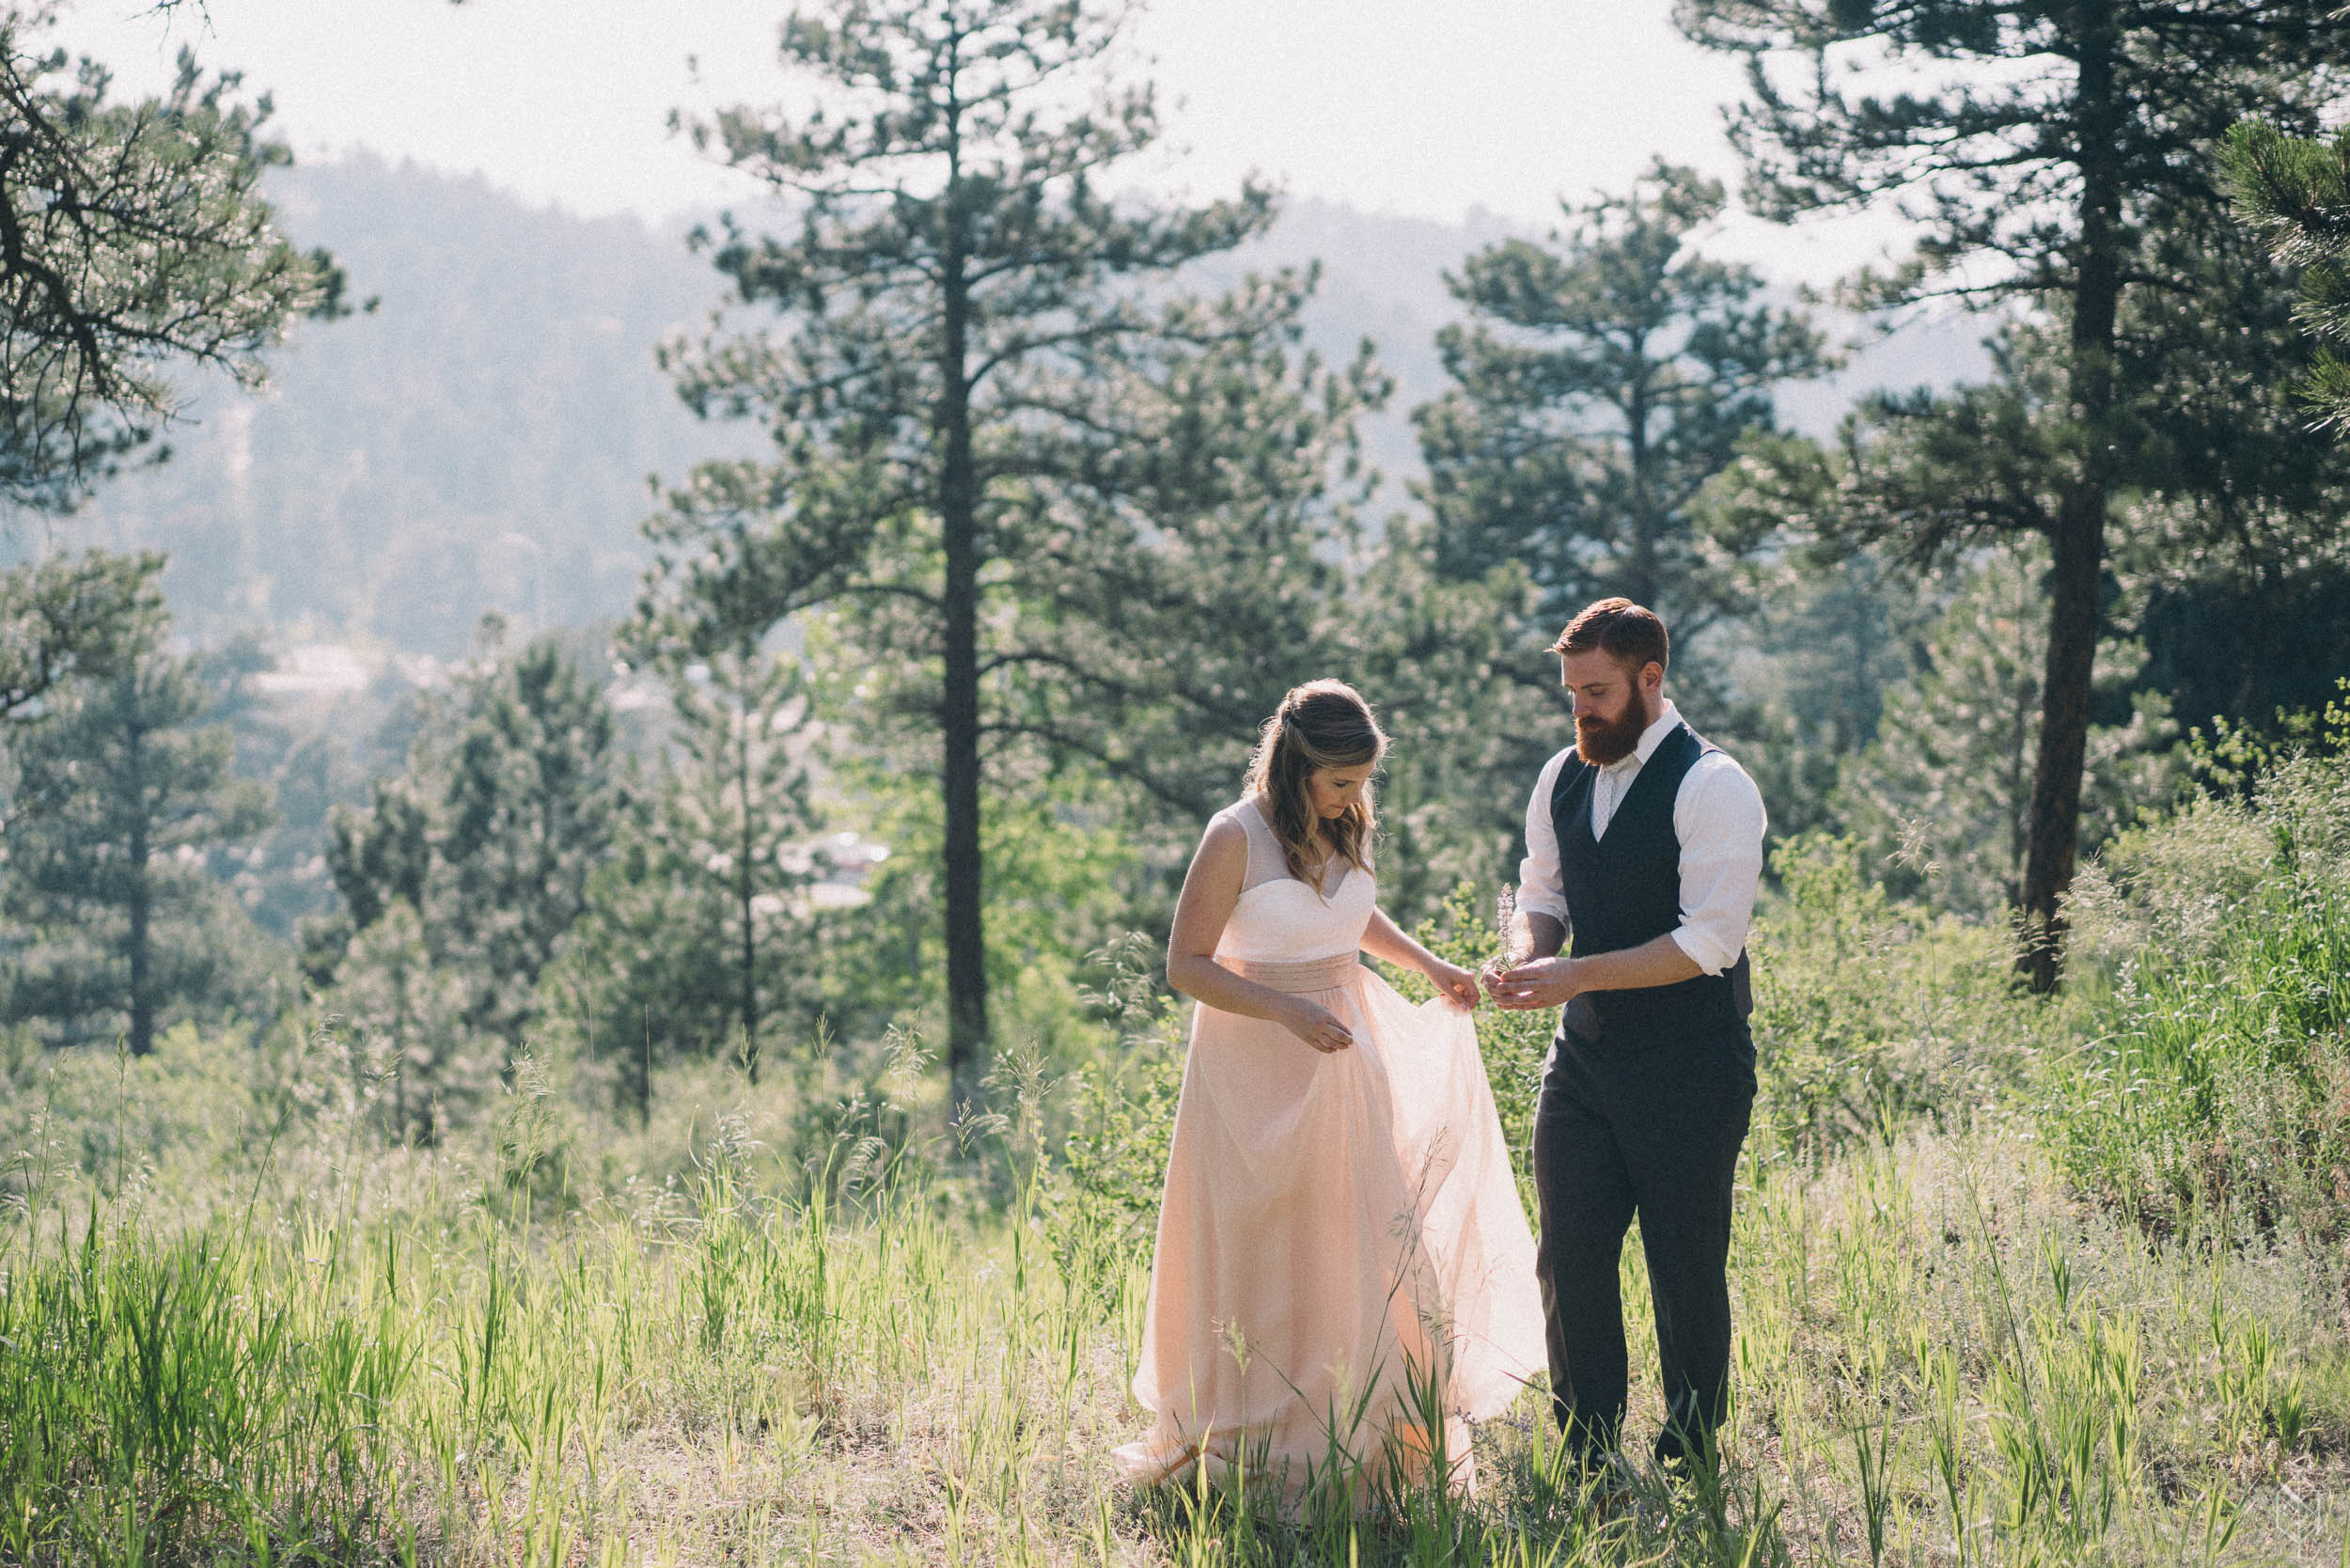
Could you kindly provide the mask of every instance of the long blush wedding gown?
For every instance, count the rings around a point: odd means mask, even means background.
[[[1136,1481],[1186,1478],[1198,1463],[1220,1476],[1242,1465],[1250,1487],[1270,1487],[1292,1514],[1318,1487],[1360,1505],[1383,1485],[1418,1481],[1436,1450],[1429,1418],[1440,1419],[1448,1485],[1473,1487],[1467,1421],[1499,1414],[1545,1358],[1532,1241],[1467,1011],[1442,997],[1413,1007],[1358,958],[1377,894],[1370,873],[1340,864],[1326,893],[1290,875],[1267,819],[1252,797],[1226,809],[1248,836],[1244,888],[1216,951],[1217,962],[1255,982],[1312,997],[1351,1029],[1351,1047],[1322,1055],[1279,1024],[1198,1006],[1176,1116],[1135,1395],[1156,1418],[1149,1438],[1116,1451],[1120,1472]]]

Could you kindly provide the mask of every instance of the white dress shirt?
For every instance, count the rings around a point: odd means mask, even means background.
[[[1676,792],[1673,822],[1680,847],[1680,924],[1671,933],[1678,946],[1708,975],[1726,972],[1746,946],[1762,868],[1767,816],[1758,788],[1728,754],[1716,750],[1703,753],[1684,776]],[[1559,772],[1575,749],[1571,745],[1544,764],[1527,808],[1527,855],[1521,865],[1517,905],[1521,913],[1547,915],[1571,930],[1550,803]],[[1591,826],[1594,838],[1603,838],[1612,814],[1653,753],[1681,719],[1668,698],[1628,756],[1598,771],[1591,792]]]

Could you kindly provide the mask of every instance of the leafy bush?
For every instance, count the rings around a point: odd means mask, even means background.
[[[1813,834],[1782,842],[1771,858],[1778,889],[1759,909],[1749,948],[1754,966],[1758,1092],[1753,1138],[1761,1154],[1812,1157],[1861,1141],[1889,1140],[1913,1120],[1962,1118],[2019,1074],[2031,1019],[2011,995],[2012,950],[2005,932],[1892,898],[1863,864],[1861,848],[1850,839]]]
[[[1130,933],[1089,955],[1108,975],[1105,985],[1082,992],[1085,1000],[1118,1027],[1119,1046],[1091,1056],[1059,1084],[1058,1164],[1040,1196],[1049,1241],[1061,1276],[1106,1313],[1122,1308],[1132,1262],[1152,1256],[1175,1115],[1185,1068],[1188,1015],[1159,980],[1160,947],[1142,933]]]
[[[2046,1140],[2067,1176],[2085,1191],[2166,1231],[2201,1213],[2263,1231],[2285,1224],[2329,1240],[2350,1231],[2350,760],[2337,755],[2284,761],[2268,772],[2247,803],[2205,802],[2127,837],[2084,886],[2077,912],[2086,949],[2106,961],[2085,1045],[2052,1061],[2044,1109]]]

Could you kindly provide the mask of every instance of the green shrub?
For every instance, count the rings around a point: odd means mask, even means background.
[[[1071,1075],[1064,1085],[1067,1123],[1058,1171],[1042,1198],[1048,1238],[1060,1274],[1106,1314],[1120,1309],[1130,1265],[1152,1256],[1186,1049],[1183,1037],[1172,1016],[1160,1027],[1128,1041],[1125,1050],[1095,1058]]]
[[[2086,1043],[2051,1060],[2043,1107],[2045,1140],[2068,1177],[2084,1191],[2165,1231],[2201,1212],[2262,1231],[2285,1223],[2330,1239],[2350,1231],[2350,760],[2340,757],[2290,760],[2269,770],[2248,802],[2201,802],[2126,837],[2086,883],[2077,905],[2083,957],[2103,966],[2080,977],[2092,994]]]
[[[2020,1075],[2030,1023],[2027,1010],[2011,997],[2012,949],[2005,932],[1890,897],[1864,867],[1860,849],[1853,840],[1810,833],[1778,845],[1770,863],[1778,887],[1760,906],[1749,945],[1754,969],[1758,1096],[1754,1116],[1754,1145],[1763,1156],[1814,1157],[1857,1142],[1888,1140],[1917,1118],[1962,1119]]]
[[[1147,1265],[1152,1253],[1175,1115],[1185,1068],[1189,1014],[1162,982],[1160,945],[1141,933],[1131,933],[1088,955],[1092,964],[1106,975],[1105,984],[1082,990],[1083,999],[1117,1030],[1119,1044],[1089,1058],[1058,1084],[1058,1163],[1040,1196],[1048,1239],[1063,1279],[1104,1314],[1124,1309],[1134,1264]]]

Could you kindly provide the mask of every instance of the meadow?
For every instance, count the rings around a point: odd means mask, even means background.
[[[1078,1061],[1004,1053],[989,1116],[951,1123],[919,1037],[810,1051],[753,1085],[723,1066],[672,1072],[641,1122],[558,1055],[518,1062],[494,1117],[427,1150],[385,1137],[380,1067],[334,1028],[168,1035],[151,1058],[11,1048],[0,1120],[0,1561],[29,1564],[1379,1563],[1580,1564],[2350,1562],[2350,765],[2281,760],[2253,789],[2206,797],[2121,836],[2081,879],[2069,985],[2053,1000],[2016,992],[2004,933],[1887,897],[1849,844],[1813,838],[1782,847],[1757,937],[1762,1100],[1740,1185],[1733,1259],[1737,1402],[1719,1478],[1680,1486],[1645,1474],[1612,1502],[1564,1479],[1538,1389],[1477,1433],[1477,1495],[1422,1491],[1286,1525],[1249,1487],[1140,1493],[1114,1482],[1107,1455],[1144,1426],[1124,1392],[1140,1327],[1156,1179],[1181,1061],[1181,1015],[1141,985],[1103,989],[1113,1044]],[[1521,1148],[1545,1024],[1485,1012],[1480,1026],[1497,1095]],[[1465,957],[1492,941],[1465,893],[1433,929]],[[1636,1331],[1635,1439],[1657,1422],[1653,1344]],[[1627,1308],[1645,1319],[1638,1248],[1625,1250]]]

